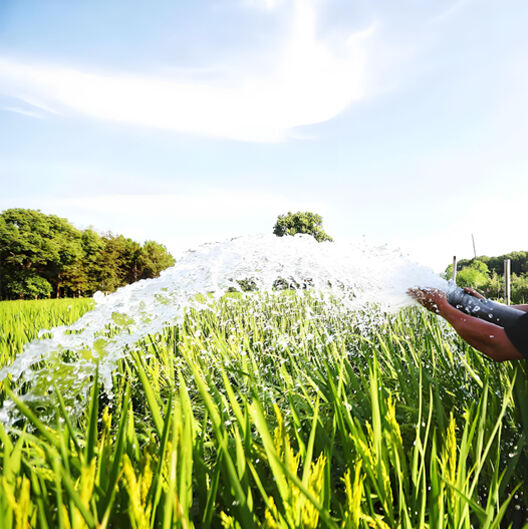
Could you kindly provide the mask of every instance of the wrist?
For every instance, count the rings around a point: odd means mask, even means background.
[[[444,316],[448,314],[453,310],[458,310],[456,309],[450,305],[446,298],[441,298],[443,299],[438,300],[437,305],[438,314]]]

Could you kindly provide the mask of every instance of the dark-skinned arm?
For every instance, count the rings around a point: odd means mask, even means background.
[[[448,321],[462,338],[473,347],[498,362],[521,359],[523,355],[515,348],[508,338],[503,328],[494,324],[469,315],[455,308],[448,303],[445,293],[436,289],[412,289],[408,293],[427,309],[438,314]]]
[[[503,328],[494,324],[469,315],[451,306],[446,299],[446,303],[441,303],[438,307],[438,313],[443,317],[453,326],[455,330],[467,343],[496,361],[501,362],[507,360],[513,360],[522,359],[523,355],[515,348],[508,338]]]

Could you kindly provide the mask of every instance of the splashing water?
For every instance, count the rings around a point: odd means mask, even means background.
[[[159,278],[139,281],[106,296],[100,293],[95,295],[96,307],[70,326],[51,329],[51,338],[31,342],[9,367],[0,370],[0,381],[9,375],[16,386],[29,388],[20,398],[36,408],[48,405],[53,381],[60,380],[61,391],[66,391],[80,403],[84,401],[97,366],[106,391],[111,392],[113,371],[117,363],[135,343],[147,335],[159,333],[164,327],[182,322],[186,309],[211,307],[213,302],[230,290],[240,290],[242,284],[251,285],[251,289],[266,293],[276,290],[278,284],[301,287],[297,292],[301,296],[306,291],[317,292],[323,301],[337,300],[348,309],[359,309],[369,305],[375,305],[386,311],[393,311],[413,302],[405,293],[410,286],[426,286],[446,290],[447,282],[427,268],[410,262],[401,252],[384,247],[371,247],[364,240],[359,244],[319,243],[309,236],[281,237],[261,235],[237,238],[225,242],[208,244],[187,252],[175,266],[163,272]],[[0,413],[0,421],[8,425],[15,416],[15,404],[7,399]]]

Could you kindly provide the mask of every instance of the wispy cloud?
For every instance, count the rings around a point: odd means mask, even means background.
[[[23,109],[25,108],[7,106],[5,107],[1,107],[0,110],[4,111],[18,114],[33,118],[42,119],[43,115],[40,113],[33,110]]]
[[[336,116],[354,101],[364,97],[365,67],[364,38],[354,38],[342,41],[340,50],[333,49],[317,36],[317,12],[309,2],[298,0],[294,2],[291,34],[275,60],[275,69],[271,74],[261,77],[241,72],[237,81],[198,82],[195,77],[182,80],[160,77],[131,75],[113,72],[96,72],[44,63],[23,62],[9,58],[0,58],[0,92],[39,108],[67,115],[79,115],[133,125],[246,141],[278,141],[290,135],[295,128],[326,121]],[[247,61],[254,69],[249,51]]]
[[[457,0],[450,5],[443,11],[433,17],[432,20],[434,22],[441,22],[450,17],[462,8],[468,3],[468,0]]]

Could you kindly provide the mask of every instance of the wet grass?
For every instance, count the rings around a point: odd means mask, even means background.
[[[526,486],[528,414],[526,373],[523,363],[493,364],[468,347],[437,319],[415,308],[380,320],[374,310],[361,314],[284,293],[273,297],[227,296],[212,311],[190,311],[182,324],[142,340],[114,372],[114,395],[105,394],[95,379],[83,415],[77,419],[68,414],[68,395],[54,391],[57,422],[43,425],[34,409],[14,396],[24,420],[8,431],[0,426],[0,518],[3,527],[116,527],[335,528],[504,527],[522,527],[526,518]],[[34,337],[38,327],[49,327],[89,308],[85,300],[62,305],[0,304],[0,321],[12,321],[0,328],[0,356],[4,362],[19,353],[22,340]],[[1,399],[12,392],[4,383]]]
[[[21,353],[24,344],[37,338],[41,330],[64,325],[69,325],[76,321],[83,314],[94,306],[93,300],[85,298],[77,299],[64,298],[55,300],[5,301],[0,301],[0,367],[10,364],[16,355]]]

